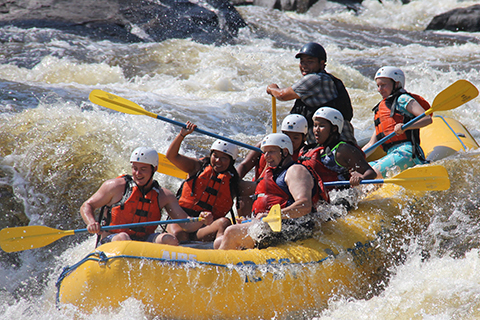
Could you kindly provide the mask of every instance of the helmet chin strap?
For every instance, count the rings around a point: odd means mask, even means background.
[[[138,183],[137,186],[142,193],[144,197],[149,190],[145,190],[145,187],[150,184],[153,180],[153,177],[155,173],[155,167],[152,165],[151,164],[152,169],[152,173],[149,179],[145,185],[143,186],[138,186]]]

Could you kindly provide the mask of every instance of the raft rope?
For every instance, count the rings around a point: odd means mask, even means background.
[[[443,116],[438,115],[434,116],[437,117],[443,120],[443,121],[446,125],[451,131],[455,136],[461,144],[463,148],[464,151],[468,150],[467,149],[466,145],[464,144],[459,135],[459,134],[456,133],[450,125],[444,118]],[[463,134],[460,135],[463,137],[465,137],[465,135]]]

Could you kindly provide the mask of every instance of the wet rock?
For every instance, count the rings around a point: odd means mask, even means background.
[[[115,41],[132,42],[157,42],[172,38],[189,38],[202,43],[222,43],[230,41],[236,36],[239,29],[247,25],[228,0],[201,0],[193,2],[186,0],[70,0],[43,0],[39,1],[23,0],[4,0],[0,5],[0,25],[13,25],[26,28],[34,27],[59,29],[97,39],[107,39]]]
[[[314,5],[318,7],[325,8],[328,10],[333,7],[340,7],[343,9],[352,9],[356,11],[363,0],[334,0],[330,1],[322,0],[253,0],[253,5],[263,6],[272,9],[276,9],[284,11],[295,11],[299,13],[304,13],[308,11]]]
[[[468,7],[464,8],[460,8],[454,9],[434,17],[425,30],[440,30],[459,31],[476,32],[480,31],[480,5],[475,5]]]

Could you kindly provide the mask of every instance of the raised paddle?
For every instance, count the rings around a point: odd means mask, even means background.
[[[442,165],[435,165],[433,166],[422,166],[410,168],[391,178],[384,179],[364,180],[359,183],[364,184],[375,184],[392,183],[403,187],[407,189],[425,191],[429,191],[448,190],[450,186],[450,182],[447,170]],[[349,185],[350,181],[336,181],[332,182],[325,182],[324,186],[338,186]]]
[[[276,100],[275,96],[272,95],[272,129],[272,133],[276,133],[277,128],[276,117]]]
[[[87,229],[67,230],[61,230],[43,226],[27,226],[23,227],[19,227],[5,228],[0,231],[0,247],[6,252],[14,252],[37,248],[43,247],[63,237],[80,233],[88,232]],[[194,218],[180,219],[127,224],[122,225],[102,226],[100,230],[104,231],[128,228],[179,223],[184,223],[201,221],[202,217],[196,217]]]
[[[89,96],[90,101],[101,106],[109,108],[113,110],[129,114],[140,115],[145,115],[185,128],[186,124],[157,115],[146,110],[137,104],[124,98],[115,95],[101,90],[93,90]],[[244,147],[258,152],[262,152],[259,148],[222,136],[197,128],[195,128],[195,131],[219,139]]]
[[[476,87],[467,80],[459,80],[454,83],[439,93],[435,98],[430,108],[420,115],[411,120],[402,126],[402,129],[406,129],[422,118],[433,113],[433,112],[444,111],[454,109],[473,99],[478,96],[479,93]],[[363,152],[368,155],[386,141],[395,136],[395,132],[392,132],[375,143]]]
[[[279,204],[275,204],[277,205],[272,206],[267,216],[262,218],[261,220],[265,222],[269,225],[273,232],[280,232],[281,230],[281,219],[282,221],[281,214],[281,208]],[[241,222],[244,223],[251,222],[253,220],[249,219]]]

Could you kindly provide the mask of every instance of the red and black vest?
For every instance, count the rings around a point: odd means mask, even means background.
[[[158,203],[158,198],[160,186],[157,181],[153,181],[152,188],[144,195],[142,191],[135,183],[130,175],[125,175],[118,177],[125,179],[126,183],[124,195],[120,201],[108,208],[106,220],[107,225],[116,225],[137,223],[161,220],[161,209]],[[115,233],[126,232],[134,240],[143,240],[151,234],[155,232],[157,226],[148,226],[144,227],[137,227],[126,229],[111,230],[110,232]]]
[[[307,167],[311,172],[315,172],[321,178],[323,182],[328,182],[342,180],[350,180],[350,175],[348,169],[337,164],[335,158],[336,151],[339,146],[345,142],[341,141],[331,150],[325,153],[324,154],[325,147],[312,145],[302,149],[299,159],[300,163]]]
[[[400,112],[396,108],[397,100],[400,95],[407,94],[414,98],[426,111],[430,108],[430,104],[425,99],[418,95],[409,93],[402,89],[398,90],[390,96],[383,100],[373,108],[375,115],[375,128],[377,140],[378,141],[393,132],[396,124],[400,123],[404,123],[404,124],[413,119],[413,117]],[[397,144],[409,141],[411,141],[414,146],[414,150],[418,149],[420,142],[419,129],[415,129],[409,130],[400,135],[395,135],[380,146],[387,152],[389,148]],[[414,151],[414,155],[418,153]]]
[[[264,154],[262,153],[260,157],[259,162],[255,168],[255,175],[253,179],[253,181],[256,181],[262,174],[267,164],[265,160]],[[296,162],[299,156],[300,150],[296,150],[292,156],[293,161]]]
[[[206,164],[196,175],[184,181],[177,193],[177,197],[180,205],[189,216],[199,216],[200,212],[205,211],[211,211],[215,220],[225,216],[231,209],[233,205],[233,200],[231,184],[233,175],[227,171],[217,174],[210,164]]]
[[[285,176],[286,172],[291,165],[296,164],[292,161],[288,166],[284,167],[279,170],[275,167],[267,167],[258,181],[254,196],[255,200],[252,206],[252,212],[255,214],[266,212],[270,210],[273,205],[280,204],[281,208],[284,208],[293,203],[294,199],[288,190],[282,189],[277,183],[277,179],[282,179],[281,184],[285,184]]]
[[[258,181],[254,196],[255,200],[252,207],[252,212],[255,214],[269,211],[272,206],[279,203],[282,209],[292,204],[294,200],[287,187],[285,181],[286,172],[290,166],[297,163],[292,162],[285,167],[279,168],[267,167]],[[320,200],[328,202],[329,199],[322,181],[318,176],[309,171],[314,180],[314,187],[312,191],[312,204],[315,205]],[[312,207],[312,212],[315,210]]]

